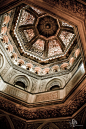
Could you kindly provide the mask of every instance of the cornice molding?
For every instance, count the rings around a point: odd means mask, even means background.
[[[60,76],[68,74],[73,71],[74,68],[79,66],[76,65],[78,64],[79,65],[82,60],[81,56],[79,56],[76,60],[76,62],[72,65],[74,66],[70,67],[71,68],[65,71],[54,73],[52,73],[48,75],[38,75],[29,71],[24,69],[19,66],[17,66],[14,64],[12,62],[9,56],[4,48],[5,47],[1,44],[0,43],[0,47],[5,56],[5,57],[10,65],[11,67],[12,65],[12,68],[18,71],[28,75],[34,78],[44,80],[42,79],[47,79],[53,77]]]
[[[76,91],[70,96],[72,97],[69,97],[67,101],[64,102],[64,104],[58,104],[55,106],[53,106],[52,105],[50,106],[48,106],[40,108],[41,107],[37,108],[33,109],[34,108],[27,108],[23,106],[18,106],[20,105],[13,102],[2,97],[0,97],[0,108],[15,115],[15,114],[20,117],[27,120],[41,119],[54,118],[60,117],[71,116],[86,103],[86,80],[85,78],[84,83],[80,83],[82,84],[78,87],[78,91]]]

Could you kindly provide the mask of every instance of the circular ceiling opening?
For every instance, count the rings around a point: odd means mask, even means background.
[[[45,26],[46,29],[50,29],[51,28],[51,24],[47,23]]]
[[[46,37],[47,38],[48,38],[55,35],[58,29],[58,27],[57,20],[50,16],[42,16],[44,17],[40,17],[38,23],[37,27],[39,34]]]

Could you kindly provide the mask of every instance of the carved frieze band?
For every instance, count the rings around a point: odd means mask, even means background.
[[[33,109],[29,110],[31,109],[28,110],[28,108],[22,108],[22,105],[20,108],[17,104],[5,99],[1,97],[0,100],[0,108],[4,110],[13,114],[17,114],[16,115],[28,120],[38,119],[53,118],[61,117],[65,116],[69,116],[76,112],[76,111],[86,103],[86,83],[82,85],[83,89],[79,91],[72,97],[74,98],[71,98],[69,104],[66,103],[57,105],[55,108],[50,108],[50,107],[46,109],[47,108],[37,109],[34,111],[34,109],[32,110]]]

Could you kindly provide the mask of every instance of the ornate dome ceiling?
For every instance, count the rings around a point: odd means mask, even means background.
[[[29,129],[36,128],[34,129],[62,128],[69,129],[73,119],[77,121],[76,122],[84,128],[85,118],[86,110],[85,112],[86,100],[86,52],[85,30],[86,8],[86,4],[82,4],[81,0],[65,0],[67,1],[61,0],[18,0],[6,0],[4,3],[4,0],[1,0],[0,8],[2,13],[3,13],[0,17],[0,114],[1,126],[9,128],[22,129],[26,128]],[[8,12],[11,8],[12,10]],[[25,5],[28,4],[28,6]]]
[[[51,15],[39,10],[36,8],[27,6],[27,7],[24,8],[20,10],[20,12],[18,16],[18,18],[14,31],[16,33],[14,33],[17,38],[18,43],[20,47],[19,52],[21,53],[22,50],[24,56],[27,55],[31,56],[30,55],[34,58],[35,58],[41,62],[45,62],[49,60],[50,60],[64,56],[64,54],[66,54],[72,43],[75,37],[74,30],[73,26],[70,25],[60,20],[56,17],[52,16]]]
[[[23,5],[24,6],[19,6],[10,11],[3,15],[3,27],[1,28],[2,40],[5,44],[4,45],[6,49],[9,53],[11,60],[12,58],[13,63],[23,68],[40,75],[48,74],[52,74],[52,72],[60,72],[63,70],[67,71],[66,70],[70,69],[80,53],[80,50],[78,46],[75,31],[75,26],[71,23],[69,23],[66,21],[53,14],[51,16],[51,13],[46,13],[46,10],[39,9],[38,7],[29,6]]]

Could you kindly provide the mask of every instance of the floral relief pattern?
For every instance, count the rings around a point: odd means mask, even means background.
[[[70,42],[74,35],[74,34],[71,33],[66,31],[62,31],[59,37],[60,37],[66,47],[68,46]]]
[[[42,51],[38,49],[33,48],[35,47],[31,47],[30,52],[31,52],[35,55],[38,56],[43,57],[43,51]]]
[[[28,41],[30,41],[35,35],[33,29],[28,29],[30,30],[24,30],[25,35]]]
[[[39,39],[33,44],[33,48],[34,46],[35,48],[43,51],[44,49],[44,41],[40,39]]]
[[[48,56],[52,56],[58,54],[62,54],[62,50],[60,46],[59,47],[59,43],[55,40],[51,40],[50,42],[49,40],[49,47]]]
[[[19,25],[20,25],[33,24],[34,23],[35,17],[29,13],[27,11],[23,10],[22,17],[21,17]]]

